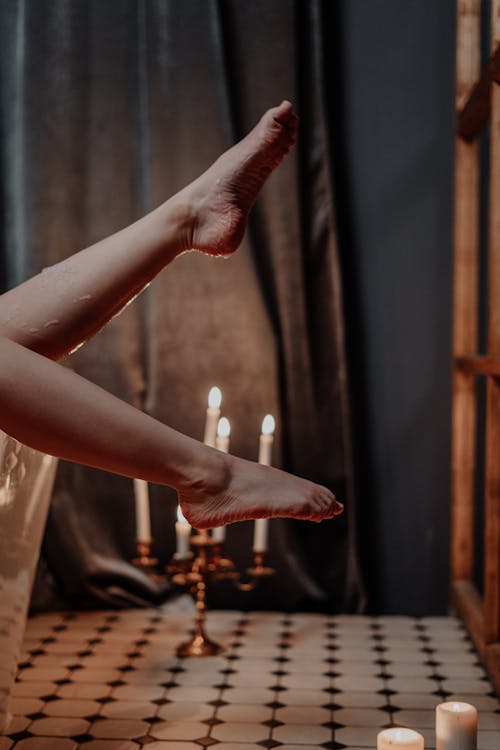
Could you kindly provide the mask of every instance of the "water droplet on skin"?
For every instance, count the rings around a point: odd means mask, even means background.
[[[12,452],[6,457],[5,462],[5,469],[10,472],[14,469],[18,462],[18,457]]]
[[[44,328],[47,328],[59,324],[59,320],[55,319],[49,321],[44,324]]]
[[[36,333],[40,330],[37,328],[30,328],[29,331],[31,333]]]
[[[87,301],[92,299],[92,296],[89,294],[87,294],[82,296],[78,299],[81,301]]]

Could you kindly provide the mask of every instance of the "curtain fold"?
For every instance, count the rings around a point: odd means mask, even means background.
[[[318,525],[287,520],[272,520],[270,561],[278,574],[254,593],[242,595],[224,584],[210,588],[212,606],[357,610],[363,606],[363,588],[358,571],[341,285],[336,243],[328,142],[329,128],[323,98],[322,3],[287,0],[184,0],[119,0],[115,2],[6,2],[2,31],[2,261],[7,285],[14,283],[129,223],[184,186],[254,124],[265,109],[289,97],[302,117],[297,145],[266,185],[253,212],[242,248],[228,261],[190,253],[178,258],[138,299],[66,363],[81,374],[189,435],[201,439],[207,393],[213,383],[223,388],[223,410],[232,423],[231,450],[238,455],[256,460],[261,418],[269,411],[277,418],[275,464],[329,486],[347,504],[344,517]],[[169,586],[155,587],[126,562],[135,555],[132,481],[75,465],[61,464],[44,543],[45,574],[39,576],[40,587],[49,587],[72,606],[111,605],[156,601],[168,594]],[[151,494],[155,554],[165,563],[174,550],[175,492],[154,485]],[[228,528],[228,552],[242,569],[250,562],[252,523],[242,523]]]

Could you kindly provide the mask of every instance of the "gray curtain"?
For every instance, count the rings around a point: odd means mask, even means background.
[[[269,411],[277,416],[276,464],[331,487],[347,505],[343,518],[319,525],[277,519],[271,523],[271,561],[278,574],[253,594],[238,594],[224,584],[211,587],[213,606],[357,610],[364,603],[355,545],[356,528],[343,331],[341,283],[336,244],[328,142],[328,124],[323,97],[322,3],[287,0],[116,0],[111,3],[76,0],[6,0],[2,3],[1,48],[2,261],[5,286],[10,286],[136,219],[197,176],[218,154],[246,132],[265,109],[289,97],[302,117],[298,145],[266,186],[254,210],[243,246],[231,260],[212,260],[195,253],[183,256],[162,273],[140,298],[65,364],[145,411],[194,437],[202,437],[207,390],[215,383],[223,389],[225,413],[232,422],[231,452],[255,460],[261,419]],[[169,586],[153,584],[128,563],[135,553],[132,481],[74,465],[61,464],[50,514],[36,591],[37,606],[87,606],[160,601],[168,592]],[[151,487],[155,554],[165,563],[174,550],[175,494],[164,487]],[[252,523],[232,525],[228,532],[228,550],[241,568],[250,562]]]

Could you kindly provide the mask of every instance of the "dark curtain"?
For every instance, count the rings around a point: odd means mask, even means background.
[[[135,303],[64,364],[156,417],[194,437],[202,436],[207,391],[213,383],[222,387],[224,412],[232,422],[231,452],[255,460],[261,417],[269,411],[277,416],[276,464],[329,486],[347,506],[343,518],[318,525],[279,519],[271,522],[270,559],[278,574],[251,594],[239,594],[223,583],[211,588],[213,606],[356,610],[364,605],[355,545],[356,528],[343,331],[341,283],[336,244],[328,142],[329,125],[323,99],[323,3],[286,0],[116,0],[112,3],[66,0],[6,0],[2,5],[1,45],[2,105],[2,258],[5,286],[10,286],[131,222],[186,184],[254,124],[264,110],[286,98],[292,99],[301,118],[299,143],[269,181],[253,212],[243,247],[229,260],[215,260],[193,253],[178,258]],[[132,481],[63,462],[60,467],[48,523],[35,595],[37,607],[139,604],[159,601],[170,592],[168,585],[153,584],[128,563],[135,553]],[[174,550],[175,493],[163,487],[151,486],[154,552],[164,564]],[[227,549],[241,569],[250,562],[252,523],[230,526]]]

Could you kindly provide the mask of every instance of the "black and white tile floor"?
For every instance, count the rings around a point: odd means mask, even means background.
[[[424,734],[427,749],[434,748],[434,707],[444,699],[461,699],[475,704],[479,711],[479,750],[500,750],[500,705],[460,622],[453,618],[423,618],[343,616],[304,614],[217,612],[209,613],[208,633],[228,646],[223,657],[203,659],[177,659],[174,647],[184,639],[192,621],[192,613],[166,610],[47,614],[29,620],[11,709],[14,715],[5,735],[0,738],[0,750],[134,750],[143,745],[149,750],[198,750],[214,746],[214,750],[255,750],[278,747],[284,750],[323,748],[375,749],[379,729],[391,725],[410,726]]]

